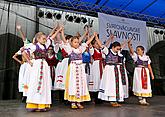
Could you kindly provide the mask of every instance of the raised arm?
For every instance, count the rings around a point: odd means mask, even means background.
[[[62,28],[61,26],[57,31],[54,32],[54,34],[51,34],[53,35],[49,37],[54,40],[58,33],[61,33],[59,32],[63,29]]]
[[[126,46],[128,42],[125,40],[121,43],[121,49],[124,49]]]
[[[131,39],[129,39],[128,42],[128,47],[130,51],[130,54],[133,55],[134,54],[134,50],[132,46]]]
[[[55,32],[59,26],[59,24],[58,24],[56,25],[55,25],[53,29],[51,31],[49,35],[50,38]]]
[[[112,35],[114,34],[110,35],[109,39],[106,41],[105,45],[108,49],[109,47],[111,42],[112,43],[114,40],[114,35]]]
[[[16,27],[18,32],[19,32],[24,43],[25,40],[26,42],[26,37],[22,30],[21,25],[17,25],[17,27]]]
[[[65,43],[67,43],[67,41],[65,37],[64,31],[64,27],[62,27],[61,33],[62,41]]]
[[[96,34],[94,33],[88,40],[86,43],[88,46],[91,42],[95,37],[95,36],[97,33]]]
[[[79,42],[81,43],[82,41],[88,34],[89,33],[88,30],[86,30],[83,35],[79,38]]]
[[[99,40],[98,35],[95,31],[94,36],[95,34],[95,39],[100,47],[103,48],[102,42]]]

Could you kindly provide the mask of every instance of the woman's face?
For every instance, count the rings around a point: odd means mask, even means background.
[[[118,53],[120,50],[121,52],[121,46],[115,46],[117,47],[112,47],[113,52]]]
[[[46,35],[41,35],[39,39],[38,37],[38,42],[41,44],[45,44],[46,42]]]
[[[79,46],[79,41],[76,37],[76,39],[74,39],[71,41],[71,45],[72,47],[77,49]]]
[[[48,48],[48,53],[52,55],[53,53],[53,48],[51,47]]]
[[[136,47],[136,50],[137,54],[142,56],[144,52],[139,46],[137,49]]]
[[[97,44],[97,40],[93,45],[94,48],[99,49],[100,48],[98,42]]]

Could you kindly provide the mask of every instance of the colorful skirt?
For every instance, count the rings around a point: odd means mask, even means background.
[[[31,109],[34,105],[34,109],[36,106],[39,110],[40,108],[41,107],[37,105],[42,105],[44,107],[43,105],[50,105],[51,103],[51,86],[52,86],[50,74],[50,68],[45,60],[39,59],[36,60],[33,60],[33,66],[31,68],[30,77],[29,75],[30,79],[28,88],[27,97],[27,102],[26,100],[27,105],[27,109]],[[33,106],[30,106],[31,105]]]
[[[134,95],[142,97],[152,97],[152,93],[150,80],[150,76],[148,68],[144,68],[145,70],[146,71],[142,71],[142,68],[140,67],[136,67],[134,72],[133,83],[133,89]],[[147,80],[146,78],[146,85],[145,83],[146,87],[144,88],[143,88],[142,84],[143,86],[142,77],[142,72],[147,72],[146,73],[147,77],[146,76]]]
[[[128,90],[128,82],[128,81],[125,80],[125,83],[123,83],[121,75],[122,75],[120,71],[120,65],[117,65],[116,68],[116,72],[115,69],[115,65],[106,65],[104,71],[103,69],[103,73],[100,85],[100,89],[98,97],[99,99],[107,101],[116,101],[120,102],[124,101],[124,98],[126,98],[128,94],[128,92],[127,90],[127,94],[124,93],[126,93],[125,90],[126,86]],[[128,80],[126,73],[124,78]]]
[[[67,73],[66,79],[65,90],[64,99],[69,101],[72,102],[80,102],[89,101],[91,100],[90,97],[88,89],[86,77],[84,65],[83,65],[81,60],[77,60],[75,61],[71,61],[71,62],[68,68]]]

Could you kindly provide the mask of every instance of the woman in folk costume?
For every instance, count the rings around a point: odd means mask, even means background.
[[[19,92],[23,92],[22,102],[23,101],[27,100],[26,99],[26,96],[24,92],[24,86],[25,86],[24,82],[26,81],[27,77],[25,75],[26,72],[25,72],[27,68],[28,64],[25,58],[22,56],[22,51],[21,52],[22,49],[22,48],[16,53],[15,54],[13,57],[13,59],[20,63],[21,64],[19,72],[19,76],[18,83]],[[24,44],[24,46],[25,46],[30,43],[25,36],[25,34],[24,34],[20,25],[16,25],[18,26],[16,27],[18,32],[20,33],[22,40]],[[20,60],[16,57],[19,55],[21,55],[22,57],[22,60]]]
[[[98,100],[98,95],[100,83],[102,77],[103,67],[103,61],[105,57],[105,56],[100,46],[99,47],[99,43],[101,43],[98,37],[98,35],[95,35],[95,38],[91,43],[93,47],[91,48],[90,49],[90,53],[92,57],[91,73],[91,76],[89,82],[89,90],[93,96],[94,100],[94,103],[100,103],[100,100]]]
[[[63,39],[64,43],[64,48],[67,52],[69,56],[70,63],[68,68],[65,87],[65,92],[64,99],[70,101],[71,103],[71,108],[74,109],[81,108],[79,109],[85,108],[79,102],[90,101],[90,96],[88,91],[87,82],[86,78],[84,65],[82,63],[82,54],[86,49],[87,45],[91,42],[94,37],[93,35],[86,43],[82,43],[80,46],[79,39],[77,36],[75,36],[71,38],[71,40],[70,44],[65,41],[67,40]]]
[[[152,93],[150,79],[150,74],[153,81],[154,77],[150,63],[151,63],[151,61],[149,57],[150,56],[148,56],[143,52],[145,51],[143,46],[137,46],[136,48],[136,52],[134,52],[134,49],[132,47],[131,40],[128,41],[128,46],[130,50],[130,52],[134,61],[136,65],[134,72],[133,83],[133,89],[134,95],[138,96],[139,100],[139,103],[142,105],[149,105],[149,104],[146,99],[148,97],[152,97]]]
[[[26,106],[27,110],[32,111],[46,111],[50,108],[51,100],[51,85],[52,87],[51,81],[50,68],[47,63],[46,61],[46,57],[47,49],[50,45],[52,41],[51,37],[48,38],[47,39],[45,34],[41,32],[40,32],[36,34],[35,38],[37,42],[36,44],[29,47],[28,48],[30,52],[30,53],[34,53],[34,60],[32,61],[28,59],[28,57],[26,53],[27,52],[26,49],[23,55],[24,55],[30,65],[31,65],[30,80],[27,95],[27,102],[26,100],[27,105]],[[57,34],[61,29],[54,33]]]
[[[123,69],[127,69],[124,67],[122,67],[124,72],[123,71],[124,75],[121,76],[125,77],[125,81],[124,82],[126,83],[122,83],[123,85],[124,94],[124,98],[128,98],[129,96],[129,87],[128,76],[126,70]],[[123,60],[120,62],[124,63],[122,64],[125,65],[126,57],[121,53],[125,52],[123,50],[126,45],[127,45],[127,41],[125,41],[121,43],[121,49],[122,50],[118,51],[118,55],[122,58],[119,60]],[[108,50],[112,49],[112,43],[114,42],[114,38],[115,39],[113,34],[111,34],[109,39],[106,41],[105,45],[108,49]]]
[[[19,91],[19,92],[23,92],[24,85],[23,81],[25,77],[24,76],[27,64],[28,64],[25,59],[22,55],[21,51],[20,49],[17,53],[16,52],[12,58],[17,61],[17,62],[21,64],[19,71],[18,87]],[[16,57],[20,55],[21,55],[22,56],[22,60],[20,60]]]
[[[56,58],[56,52],[55,54],[53,45],[50,45],[48,48],[47,53],[46,60],[48,64],[50,67],[50,71],[52,82],[52,89],[54,89],[55,73],[55,69],[58,62],[58,60]]]
[[[109,50],[107,47],[104,47],[104,52],[106,56],[105,63],[106,61],[106,64],[103,73],[100,85],[100,89],[99,93],[98,98],[106,101],[110,101],[112,106],[115,107],[117,107],[122,106],[117,102],[121,102],[124,101],[124,92],[123,85],[126,85],[126,76],[127,78],[125,67],[123,61],[123,56],[120,54],[117,53],[121,50],[121,44],[118,42],[114,42],[112,45],[112,49]]]
[[[68,53],[64,50],[63,45],[63,43],[62,43],[60,38],[63,37],[61,38],[65,38],[64,34],[65,33],[61,32],[61,37],[59,37],[58,42],[60,43],[57,43],[59,47],[58,46],[59,50],[59,54],[62,56],[59,57],[61,61],[59,62],[57,68],[56,67],[56,72],[57,72],[54,84],[55,84],[55,90],[65,90],[65,83],[66,75],[68,67],[68,63],[69,59]],[[69,36],[66,36],[66,40],[69,41],[72,36],[71,35],[67,35]]]

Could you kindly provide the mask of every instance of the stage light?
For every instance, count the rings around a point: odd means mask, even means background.
[[[56,19],[59,20],[60,20],[62,16],[59,12],[56,16]]]
[[[46,18],[51,19],[52,19],[53,16],[51,12],[48,11],[45,13],[46,17]]]
[[[73,22],[74,19],[73,16],[66,15],[65,17],[67,21],[72,22]]]
[[[38,17],[40,18],[44,18],[44,11],[40,10],[38,12]]]
[[[159,33],[162,35],[163,35],[164,31],[163,33],[163,29],[162,31],[161,29]]]
[[[78,17],[77,16],[73,16],[74,20]]]
[[[76,17],[75,22],[76,23],[80,23],[81,21],[80,17]]]
[[[83,17],[81,17],[81,20],[84,24],[87,23],[87,19]]]
[[[63,16],[59,13],[54,13],[53,16],[55,19],[60,20],[62,17]]]
[[[93,27],[93,20],[92,20],[89,26],[92,27]]]
[[[154,31],[155,34],[159,34],[159,32],[157,29],[155,30]]]

